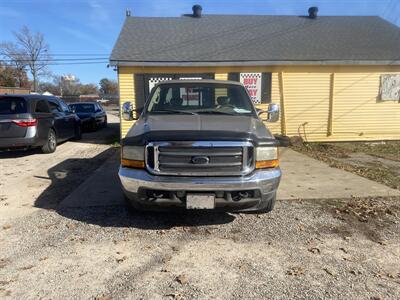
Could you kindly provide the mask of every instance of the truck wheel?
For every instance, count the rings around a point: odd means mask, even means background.
[[[259,213],[267,213],[272,211],[275,205],[276,199],[276,192],[273,197],[267,200],[262,202],[262,205],[254,212]]]
[[[140,213],[144,213],[148,212],[148,208],[147,210],[145,206],[143,206],[135,201],[130,200],[124,193],[124,198],[127,209],[130,213],[135,214]]]
[[[55,152],[57,145],[57,139],[55,131],[53,129],[49,129],[48,136],[46,143],[41,147],[42,152],[46,154]]]

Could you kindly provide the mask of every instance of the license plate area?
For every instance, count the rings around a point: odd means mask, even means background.
[[[215,194],[211,193],[188,193],[186,196],[186,208],[189,209],[214,209],[215,207]]]

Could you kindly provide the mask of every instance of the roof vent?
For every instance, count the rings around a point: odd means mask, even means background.
[[[193,6],[192,8],[193,14],[191,15],[195,18],[201,18],[202,11],[202,7],[199,5],[197,4]]]
[[[127,17],[131,16],[131,11],[128,7],[126,10],[126,15]]]
[[[318,7],[310,7],[308,10],[309,17],[310,19],[314,19],[317,18],[318,11]]]

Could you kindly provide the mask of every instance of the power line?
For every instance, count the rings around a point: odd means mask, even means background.
[[[78,62],[62,63],[52,63],[48,64],[49,66],[58,65],[77,65],[94,64],[107,64],[110,62],[108,61],[98,61],[94,62]]]
[[[16,61],[21,62],[29,62],[33,61],[40,62],[45,62],[62,61],[60,62],[67,61],[88,61],[101,60],[105,60],[109,58],[107,57],[102,57],[100,58],[74,58],[56,59],[51,59],[53,58],[45,59],[38,59],[34,60],[32,59],[8,59],[10,58],[0,60],[1,61],[8,62],[12,62]]]
[[[110,53],[97,54],[91,53],[49,53],[49,55],[54,56],[108,56]],[[20,53],[15,53],[11,52],[12,53],[6,53],[9,55],[24,55]]]
[[[50,53],[50,55],[55,56],[108,56],[109,54],[110,53],[103,54],[105,53],[101,54],[90,54],[84,53],[86,54],[81,53],[83,54],[76,53],[62,54],[58,54]]]
[[[70,62],[50,63],[45,65],[49,66],[66,65],[81,65],[98,64],[107,64],[110,62],[108,61],[92,61],[90,62]],[[17,70],[17,67],[10,65],[5,65],[5,67],[16,68]]]

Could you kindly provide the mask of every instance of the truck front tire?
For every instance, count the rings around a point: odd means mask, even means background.
[[[264,196],[262,196],[262,201],[259,208],[258,208],[253,212],[258,213],[266,213],[271,212],[274,208],[276,200],[276,193],[273,193],[275,194],[271,197],[270,195]]]

